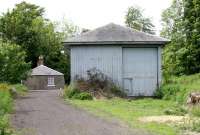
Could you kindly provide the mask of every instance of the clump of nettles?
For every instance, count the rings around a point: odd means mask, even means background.
[[[74,83],[69,86],[70,87],[65,90],[69,92],[65,92],[67,97],[69,98],[73,98],[80,99],[84,100],[86,96],[89,97],[89,95],[96,98],[105,98],[120,97],[125,97],[126,95],[121,89],[121,88],[114,83],[113,80],[101,72],[101,71],[94,68],[87,71],[87,77],[84,77],[86,78],[77,75],[75,78],[75,79]],[[79,94],[74,94],[74,93],[78,93]]]
[[[91,94],[87,92],[80,91],[74,84],[70,84],[69,86],[65,88],[64,97],[66,97],[70,99],[74,99],[85,100],[92,100],[93,98]]]

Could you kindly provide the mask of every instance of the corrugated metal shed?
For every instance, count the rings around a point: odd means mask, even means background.
[[[83,33],[72,38],[64,42],[65,45],[70,46],[71,54],[71,80],[73,81],[76,75],[79,75],[83,77],[87,77],[87,71],[93,68],[95,68],[101,71],[108,76],[113,79],[114,82],[123,88],[124,91],[130,96],[152,96],[156,89],[161,83],[161,54],[162,46],[169,42],[167,39],[152,35],[125,27],[111,23],[109,24],[91,31]]]

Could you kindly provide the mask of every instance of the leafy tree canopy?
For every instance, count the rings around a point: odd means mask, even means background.
[[[51,68],[55,69],[65,74],[65,78],[67,83],[69,80],[69,58],[67,52],[61,53],[64,49],[62,42],[65,38],[67,38],[73,34],[78,29],[73,24],[65,22],[61,25],[57,23],[54,23],[44,17],[43,15],[45,11],[44,9],[36,5],[25,2],[16,5],[14,9],[3,14],[0,18],[0,32],[3,40],[9,40],[13,43],[18,44],[27,54],[26,58],[26,62],[32,62],[32,68],[36,67],[38,58],[41,55],[43,55],[45,59],[45,64]]]
[[[125,22],[128,27],[141,31],[146,32],[150,34],[155,34],[155,27],[152,22],[150,18],[148,18],[144,17],[143,12],[140,8],[136,7],[130,7],[129,6],[128,11],[125,17]]]
[[[200,17],[200,1],[198,0],[173,0],[173,2],[171,6],[163,12],[162,16],[162,20],[163,28],[161,32],[161,36],[171,39],[171,43],[165,47],[164,52],[164,73],[169,74],[176,75],[191,74],[200,72]]]
[[[30,69],[30,63],[26,63],[25,60],[26,55],[25,51],[23,51],[21,47],[15,44],[13,44],[9,42],[3,42],[1,39],[0,41],[0,81],[2,82],[19,83],[21,80],[25,78],[27,74]]]
[[[185,37],[184,32],[183,12],[183,4],[182,0],[174,0],[171,6],[164,11],[163,10],[162,17],[162,25],[163,27],[161,32],[161,36],[166,38],[171,39],[171,43],[166,46],[165,46],[163,54],[164,75],[178,74],[182,74],[183,72],[183,67],[181,58],[182,59],[183,59],[185,51],[184,44],[185,44],[184,41]]]
[[[184,30],[186,37],[186,42],[185,46],[187,50],[186,54],[187,56],[185,60],[183,63],[185,66],[185,72],[186,74],[190,74],[200,72],[200,1],[198,0],[184,0],[184,17],[183,17],[185,29]]]

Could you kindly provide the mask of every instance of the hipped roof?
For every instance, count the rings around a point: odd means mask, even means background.
[[[64,43],[68,45],[74,45],[89,44],[93,45],[94,44],[122,44],[120,43],[129,44],[158,44],[162,45],[168,43],[169,41],[170,40],[161,37],[149,34],[142,32],[126,27],[122,26],[112,23],[109,24],[104,26],[88,32],[86,32],[71,38],[65,41]]]
[[[32,69],[32,71],[31,75],[58,75],[56,76],[60,75],[63,75],[63,73],[61,73],[46,66],[42,65],[38,66],[36,68]]]

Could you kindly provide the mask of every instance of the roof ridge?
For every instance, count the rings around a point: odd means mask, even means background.
[[[51,68],[44,65],[40,65],[32,69],[32,74],[30,75],[62,75],[64,74]]]
[[[120,42],[118,41],[132,42],[136,42],[141,41],[145,42],[149,41],[156,42],[162,42],[162,44],[169,42],[169,40],[158,36],[136,30],[129,27],[123,26],[117,24],[111,23],[108,24],[103,26],[87,32],[81,34],[71,38],[70,38],[64,42],[67,43],[79,43],[79,44],[83,42],[104,42],[108,41],[108,42],[112,41]]]

